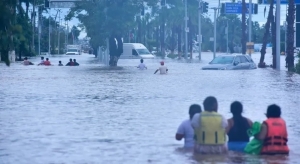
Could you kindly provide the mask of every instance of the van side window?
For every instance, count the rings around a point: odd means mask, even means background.
[[[138,54],[136,50],[134,49],[132,49],[132,55],[137,56],[138,56]]]

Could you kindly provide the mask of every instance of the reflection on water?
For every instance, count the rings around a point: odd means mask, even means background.
[[[240,71],[203,71],[199,68],[212,59],[212,55],[203,53],[203,62],[194,61],[190,62],[171,60],[166,60],[166,65],[169,69],[169,74],[165,76],[153,75],[154,71],[158,68],[160,59],[145,60],[148,70],[142,71],[135,68],[140,60],[120,60],[119,67],[113,69],[101,66],[92,56],[83,55],[75,57],[80,64],[80,67],[64,67],[24,66],[12,63],[11,67],[0,66],[0,163],[10,164],[47,163],[90,163],[165,163],[243,163],[297,163],[299,159],[299,154],[300,145],[297,141],[300,131],[300,127],[297,116],[300,103],[300,75],[290,74],[283,71],[278,72],[270,69],[263,69]],[[189,151],[180,150],[183,144],[174,139],[175,132],[179,124],[188,117],[188,108],[190,104],[195,103],[201,104],[205,97],[215,95],[219,102],[219,112],[228,118],[230,117],[229,108],[231,102],[237,100],[242,102],[245,109],[244,115],[255,121],[263,121],[267,105],[275,103],[281,106],[283,111],[283,116],[287,123],[291,153],[289,157],[277,156],[268,157],[245,155],[230,152],[227,156],[198,156]],[[60,59],[65,64],[69,57],[50,57],[51,62],[56,65]],[[253,55],[254,59],[257,63],[258,56]],[[36,59],[32,62],[36,63],[40,60]],[[271,60],[267,55],[266,60]]]

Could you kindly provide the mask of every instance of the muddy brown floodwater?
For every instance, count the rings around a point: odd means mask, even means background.
[[[300,155],[300,145],[298,141],[300,133],[299,115],[300,97],[300,76],[270,69],[243,70],[237,71],[204,71],[200,69],[212,58],[212,53],[203,53],[203,62],[194,61],[190,63],[176,60],[164,60],[170,71],[168,75],[162,76],[153,74],[159,63],[160,59],[144,60],[149,70],[141,71],[136,69],[139,60],[120,60],[118,69],[109,69],[103,66],[94,58],[90,55],[75,56],[80,65],[79,67],[37,66],[25,66],[15,63],[8,67],[0,64],[0,164],[107,164],[160,163],[164,164],[203,163],[299,163]],[[275,103],[281,106],[283,115],[288,127],[290,153],[288,157],[278,156],[266,157],[240,154],[231,152],[225,156],[204,156],[196,157],[190,152],[182,151],[183,142],[176,141],[174,136],[178,126],[184,119],[188,118],[188,108],[193,103],[198,103],[202,105],[204,98],[211,95],[215,96],[219,102],[219,112],[228,118],[232,116],[229,112],[230,103],[236,100],[242,101],[244,108],[244,115],[255,121],[262,121],[266,118],[264,114],[268,105]],[[71,56],[58,56],[49,58],[56,65],[60,59],[65,64]],[[259,55],[253,55],[255,62],[259,59]],[[267,56],[265,61],[271,61],[271,57]],[[35,64],[40,59],[32,59]]]

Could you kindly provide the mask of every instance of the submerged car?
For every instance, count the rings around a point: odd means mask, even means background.
[[[252,58],[248,55],[237,55],[231,54],[233,55],[222,55],[218,56],[212,60],[209,64],[209,65],[202,67],[202,70],[233,70],[250,69],[255,69],[257,68],[255,63],[253,62]]]

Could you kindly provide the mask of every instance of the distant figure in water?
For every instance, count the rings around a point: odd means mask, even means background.
[[[44,65],[44,57],[41,57],[41,62],[37,65]]]
[[[70,57],[70,59],[69,62],[65,65],[67,66],[74,66],[74,63]]]
[[[48,57],[47,59],[46,57],[46,61],[44,63],[45,66],[50,66],[51,64]]]
[[[143,58],[142,60],[141,58],[140,63],[137,67],[138,68],[141,70],[147,69],[146,65],[143,63]]]
[[[35,65],[33,63],[29,61],[27,57],[25,57],[23,62],[22,63],[22,64],[27,66],[28,65]]]
[[[228,131],[227,133],[229,138],[228,145],[228,149],[234,151],[244,152],[244,150],[246,146],[249,141],[250,137],[248,135],[247,130],[251,128],[252,126],[252,122],[251,120],[247,118],[242,116],[243,109],[243,105],[238,101],[236,101],[232,103],[230,107],[230,110],[233,116],[232,118],[228,119]]]
[[[79,66],[79,63],[76,62],[76,59],[73,59],[74,66]]]
[[[202,112],[200,105],[196,104],[194,104],[190,106],[189,111],[189,119],[184,120],[180,125],[178,128],[175,138],[175,139],[179,141],[183,138],[185,139],[184,142],[184,148],[194,148],[194,134],[195,136],[194,130],[191,124],[191,120],[195,114],[200,113]]]
[[[160,62],[161,66],[153,73],[156,74],[159,70],[160,72],[160,74],[167,74],[168,70],[166,66],[164,66],[164,62],[162,61]]]
[[[62,62],[60,60],[58,66],[63,66]]]

